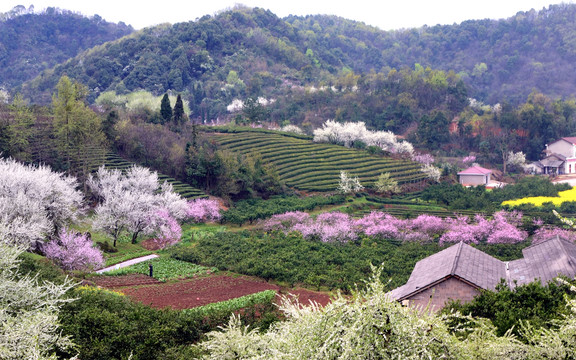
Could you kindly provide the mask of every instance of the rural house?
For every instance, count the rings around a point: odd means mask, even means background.
[[[438,311],[450,300],[470,301],[482,290],[494,290],[497,285],[503,278],[510,287],[527,283],[537,280],[545,284],[559,275],[564,275],[571,278],[576,276],[576,244],[557,236],[523,249],[523,258],[508,262],[501,261],[473,247],[462,242],[452,246],[417,262],[411,275],[406,284],[389,292],[391,298],[411,306],[430,306],[433,311]]]
[[[480,166],[473,166],[458,173],[459,179],[459,183],[464,186],[469,186],[486,185],[490,184],[492,171],[484,168]]]
[[[544,159],[535,162],[529,165],[535,173],[552,174],[571,174],[576,173],[576,137],[564,137],[552,143],[547,145],[545,150],[546,156]]]

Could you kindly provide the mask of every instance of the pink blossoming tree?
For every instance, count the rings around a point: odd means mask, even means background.
[[[188,202],[186,212],[186,216],[196,222],[218,221],[221,217],[220,210],[220,206],[217,200],[203,198],[199,198]]]
[[[45,244],[43,250],[47,258],[55,262],[57,265],[66,270],[80,270],[85,271],[103,266],[104,260],[102,253],[99,249],[94,247],[92,240],[85,234],[78,233],[74,231],[63,228],[58,237]]]
[[[163,249],[177,243],[181,240],[182,232],[181,226],[175,218],[171,216],[167,210],[162,209],[157,212],[151,217],[150,221],[155,223],[150,225],[150,226],[157,229],[156,236],[152,240],[158,248]]]

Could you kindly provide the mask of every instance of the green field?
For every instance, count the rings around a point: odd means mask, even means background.
[[[367,154],[365,150],[351,149],[336,145],[315,143],[309,140],[297,138],[280,134],[272,134],[247,131],[243,132],[221,134],[215,133],[210,135],[218,142],[220,149],[247,154],[260,154],[265,162],[274,165],[283,181],[289,186],[303,191],[333,191],[337,188],[341,169],[347,171],[352,176],[357,176],[365,187],[371,187],[381,173],[388,173],[400,184],[419,182],[427,177],[420,171],[420,165],[414,162]]]

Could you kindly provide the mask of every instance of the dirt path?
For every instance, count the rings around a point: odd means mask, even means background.
[[[152,255],[149,255],[125,261],[112,266],[107,267],[96,271],[95,272],[100,274],[105,272],[114,270],[132,265],[138,263],[150,260],[158,257],[158,255],[154,254],[150,254]]]

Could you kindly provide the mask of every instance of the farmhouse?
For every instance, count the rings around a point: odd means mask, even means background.
[[[537,280],[544,284],[561,274],[570,277],[576,276],[576,244],[556,236],[540,243],[523,249],[523,258],[508,262],[501,261],[473,247],[462,242],[445,249],[418,262],[406,284],[387,293],[391,298],[411,306],[429,306],[434,311],[438,311],[450,300],[469,301],[482,290],[494,290],[502,278],[511,287],[531,282]]]
[[[576,173],[576,137],[564,137],[552,143],[547,145],[545,150],[546,156],[545,158],[530,165],[534,172],[546,174],[571,174]]]
[[[458,173],[460,185],[461,184],[464,186],[469,186],[486,185],[490,184],[492,171],[479,166],[473,166],[469,168],[462,171]]]

